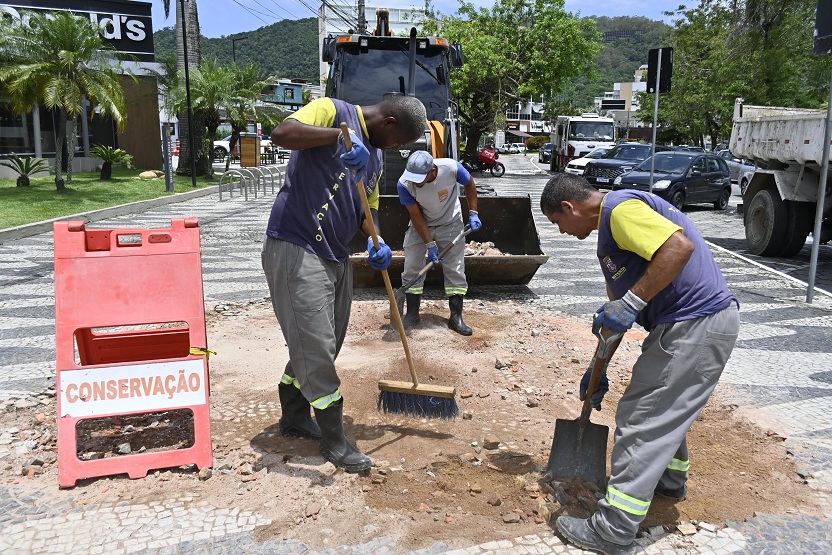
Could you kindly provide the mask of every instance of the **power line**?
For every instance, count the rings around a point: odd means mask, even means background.
[[[266,25],[270,25],[269,23],[257,15],[258,12],[247,7],[237,0],[231,0],[250,13],[256,18],[262,22]],[[261,14],[264,15],[268,16],[268,14]]]

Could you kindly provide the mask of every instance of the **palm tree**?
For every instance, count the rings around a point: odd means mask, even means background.
[[[230,144],[234,146],[239,139],[240,133],[246,129],[246,123],[252,120],[257,121],[257,111],[255,103],[272,78],[262,79],[258,64],[251,64],[246,66],[234,66],[232,70],[232,80],[233,86],[227,99],[225,105],[226,116],[232,126]],[[228,168],[230,161],[230,156],[226,162],[226,169]],[[267,135],[272,130],[267,130]]]
[[[57,12],[47,14],[31,13],[28,25],[7,26],[0,44],[0,79],[14,109],[20,113],[27,113],[35,102],[42,102],[47,108],[58,110],[58,124],[56,132],[55,181],[57,190],[63,191],[65,186],[61,171],[63,146],[66,140],[67,122],[71,122],[71,137],[75,137],[75,122],[83,110],[82,102],[85,97],[105,115],[110,115],[122,130],[126,122],[126,102],[119,75],[127,72],[111,62],[118,53],[103,44],[100,28],[86,19],[75,16],[68,12]],[[75,147],[69,145],[70,157]]]
[[[176,23],[175,30],[177,50],[177,66],[180,73],[185,71],[185,47],[187,42],[188,71],[197,71],[201,64],[200,35],[196,0],[176,0]],[[179,162],[176,172],[180,175],[190,175],[192,151],[189,130],[193,124],[193,133],[195,145],[204,145],[204,124],[195,113],[193,118],[197,121],[191,122],[186,108],[177,114],[179,122],[180,149]],[[196,151],[196,174],[205,174],[211,165],[211,159],[207,154],[205,148],[197,146]],[[170,0],[163,0],[163,6],[166,18],[170,13]],[[184,22],[187,40],[183,40],[182,26]]]

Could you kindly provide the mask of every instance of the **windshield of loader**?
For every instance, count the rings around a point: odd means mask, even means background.
[[[339,52],[340,72],[336,82],[332,84],[332,74],[330,74],[330,84],[333,88],[327,95],[355,104],[368,106],[381,101],[385,93],[406,91],[409,70],[407,50],[363,50],[349,46]],[[448,68],[444,67],[437,73],[437,67],[447,65],[442,49],[436,49],[432,52],[426,51],[416,52],[415,93],[425,106],[428,120],[442,121],[447,117],[448,98],[450,93],[448,81]],[[445,76],[445,83],[441,83],[438,74]],[[336,70],[336,63],[331,68]]]

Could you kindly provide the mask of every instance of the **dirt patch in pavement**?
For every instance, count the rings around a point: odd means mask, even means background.
[[[422,325],[411,333],[409,343],[421,382],[457,386],[461,417],[452,421],[415,419],[378,413],[376,406],[378,379],[409,380],[399,336],[390,330],[386,301],[355,301],[351,324],[338,364],[345,401],[345,426],[348,436],[375,461],[374,469],[365,476],[346,475],[324,462],[314,441],[282,438],[277,429],[277,384],[288,356],[280,331],[267,302],[212,311],[208,320],[209,347],[218,353],[211,357],[211,394],[214,465],[210,478],[191,467],[158,471],[139,481],[120,476],[83,480],[73,489],[57,489],[54,402],[0,415],[0,425],[14,442],[27,438],[39,444],[33,451],[6,457],[3,468],[4,483],[18,490],[40,490],[78,505],[125,502],[135,503],[190,498],[219,507],[239,507],[272,519],[272,524],[255,530],[256,539],[299,539],[314,549],[366,542],[380,535],[394,536],[399,550],[415,549],[443,541],[455,547],[535,533],[550,533],[554,515],[588,516],[594,509],[597,489],[590,484],[565,483],[558,489],[538,482],[547,463],[556,419],[579,416],[578,384],[596,343],[586,322],[540,313],[519,302],[490,303],[466,301],[465,320],[476,332],[467,339],[446,329],[447,304],[424,301]],[[808,486],[798,477],[780,436],[750,424],[720,402],[717,394],[688,434],[692,465],[688,499],[677,503],[657,496],[643,525],[651,526],[698,520],[718,525],[753,515],[756,511],[816,514]],[[611,390],[600,413],[593,411],[592,422],[614,427],[614,407],[624,389],[643,334],[631,330],[610,365]],[[137,421],[129,423],[131,450],[155,447],[135,438],[160,437],[137,434]],[[125,441],[114,438],[107,456],[114,456]],[[40,458],[42,465],[32,465],[32,457]],[[112,431],[125,424],[114,420]],[[183,440],[171,437],[171,446]]]

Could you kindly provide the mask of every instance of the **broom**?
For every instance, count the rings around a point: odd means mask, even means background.
[[[405,354],[412,382],[380,380],[378,386],[380,391],[376,407],[385,413],[399,414],[407,416],[418,417],[450,419],[457,417],[460,410],[455,400],[456,388],[451,386],[427,385],[419,383],[400,314],[398,310],[394,293],[387,270],[381,270],[391,308]],[[373,221],[369,204],[362,179],[357,185],[362,202],[366,219],[369,225],[374,246],[378,251],[380,244]],[[341,123],[341,129],[347,151],[352,147],[347,124]]]

